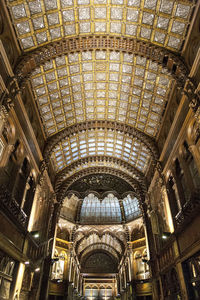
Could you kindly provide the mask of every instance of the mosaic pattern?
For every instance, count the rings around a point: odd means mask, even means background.
[[[58,144],[55,149],[51,157],[52,161],[53,161],[55,170],[58,171],[69,165],[73,162],[79,159],[87,156],[96,155],[103,155],[120,158],[129,163],[135,167],[140,171],[145,172],[149,162],[150,156],[146,147],[142,145],[140,141],[135,138],[130,138],[129,136],[117,131],[96,129],[94,130],[89,130],[79,134],[75,134],[71,137],[67,138]]]
[[[160,121],[167,99],[168,94],[172,85],[172,77],[167,74],[166,70],[156,63],[144,58],[125,53],[105,51],[90,51],[86,52],[69,54],[68,56],[62,56],[48,62],[43,66],[36,70],[32,76],[32,83],[37,103],[47,136],[50,136],[70,125],[85,121],[94,120],[112,120],[125,123],[135,127],[149,135],[155,137],[159,129]]]
[[[157,0],[83,0],[37,0],[29,1],[21,0],[15,1],[11,0],[7,2],[18,37],[21,45],[24,50],[30,50],[47,43],[65,37],[70,37],[78,35],[97,34],[106,34],[131,37],[138,38],[145,41],[150,41],[155,44],[160,45],[172,50],[179,51],[186,35],[187,27],[192,11],[193,1]]]

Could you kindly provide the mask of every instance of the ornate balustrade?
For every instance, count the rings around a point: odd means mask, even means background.
[[[19,205],[10,192],[5,186],[0,186],[0,206],[4,212],[5,212],[9,214],[11,218],[11,220],[17,221],[17,223],[19,223],[25,228],[27,227],[28,219],[27,215],[24,212],[20,207]]]
[[[174,263],[175,258],[174,245],[174,239],[172,238],[171,242],[166,245],[159,255],[158,259],[159,265],[160,272],[161,271],[165,269],[169,266]]]
[[[198,190],[191,195],[191,196],[189,200],[185,203],[180,212],[176,215],[175,220],[176,220],[177,230],[184,227],[182,226],[185,225],[189,223],[200,211],[200,191]]]

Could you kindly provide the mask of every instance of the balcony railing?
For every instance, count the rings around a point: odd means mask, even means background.
[[[176,222],[178,228],[190,222],[194,216],[195,217],[200,211],[200,190],[196,190],[191,196],[189,200],[185,203],[180,211],[176,216],[175,218]]]
[[[2,209],[2,210],[11,215],[11,221],[14,217],[14,221],[16,221],[22,225],[25,229],[27,227],[28,219],[27,215],[26,215],[17,202],[11,194],[9,190],[4,186],[0,186],[0,206]]]

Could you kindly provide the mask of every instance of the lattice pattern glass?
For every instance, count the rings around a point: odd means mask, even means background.
[[[121,159],[138,169],[139,171],[144,172],[146,171],[150,158],[150,154],[148,153],[148,149],[138,140],[136,138],[132,138],[127,135],[117,131],[96,129],[94,130],[88,130],[84,132],[77,134],[65,139],[57,145],[51,157],[52,161],[53,161],[55,170],[58,171],[68,166],[75,161],[82,158],[94,155],[102,155],[120,158]]]
[[[133,195],[126,195],[128,196],[123,199],[123,203],[125,215],[127,221],[131,220],[141,215],[141,211],[139,207],[139,203],[137,198],[132,196]]]
[[[83,203],[81,208],[80,219],[80,223],[84,224],[105,223],[120,223],[122,219],[121,216],[121,211],[119,202],[117,198],[112,194],[110,194],[105,198],[101,201],[95,196],[93,194],[89,194],[88,196],[84,198]]]
[[[135,127],[151,136],[155,136],[159,129],[160,121],[172,83],[172,77],[168,75],[163,68],[156,63],[144,58],[135,56],[131,54],[109,51],[94,51],[88,52],[70,54],[67,56],[62,56],[48,62],[35,71],[32,77],[32,83],[37,103],[47,136],[50,136],[66,127],[80,122],[92,120],[111,120],[125,123]]]
[[[183,42],[185,38],[189,21],[195,1],[145,0],[146,1],[136,0],[114,0],[110,1],[104,0],[37,0],[29,1],[25,0],[11,1],[7,0],[8,5],[17,34],[22,47],[25,50],[33,49],[40,45],[66,37],[73,37],[79,35],[98,34],[96,35],[107,34],[121,36],[133,37],[160,45],[176,51],[180,50]]]

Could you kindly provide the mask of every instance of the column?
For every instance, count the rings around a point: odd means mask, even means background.
[[[30,178],[30,176],[28,176],[25,186],[24,192],[22,200],[20,207],[22,209],[23,209],[26,198],[27,192],[30,188],[29,182]]]
[[[55,203],[54,206],[54,210],[53,214],[51,227],[51,231],[47,247],[49,247],[49,249],[47,249],[47,254],[48,256],[44,259],[42,272],[41,287],[39,300],[47,300],[48,298],[49,281],[49,277],[51,269],[52,264],[51,263],[51,258],[53,243],[53,239],[55,238],[54,234],[55,234],[59,209],[60,204],[59,203]]]
[[[170,207],[169,201],[167,193],[167,190],[165,185],[162,186],[162,191],[164,199],[164,203],[166,211],[167,217],[167,221],[170,232],[171,233],[175,232],[174,231],[174,226],[172,214]]]
[[[190,152],[191,152],[196,163],[197,168],[200,175],[200,153],[196,145],[190,145],[189,148]]]

